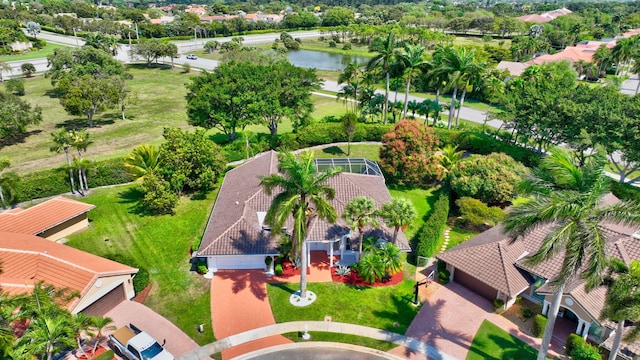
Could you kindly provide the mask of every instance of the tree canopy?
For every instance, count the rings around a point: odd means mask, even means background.
[[[38,125],[42,120],[42,110],[38,105],[32,107],[29,103],[17,96],[0,90],[0,140],[7,140],[25,133],[29,125]]]

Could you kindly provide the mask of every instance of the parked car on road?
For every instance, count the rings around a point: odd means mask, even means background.
[[[192,60],[197,60],[198,58],[197,56],[193,54],[190,54],[186,56],[187,59]]]

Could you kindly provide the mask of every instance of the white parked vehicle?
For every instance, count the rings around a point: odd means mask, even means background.
[[[109,336],[109,343],[112,349],[119,355],[129,360],[174,360],[174,356],[164,348],[166,340],[161,345],[152,337],[131,324],[130,325],[119,329]]]

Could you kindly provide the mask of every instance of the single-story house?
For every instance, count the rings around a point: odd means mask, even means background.
[[[542,314],[546,314],[553,298],[553,291],[547,282],[556,276],[560,270],[563,257],[561,253],[549,260],[534,266],[527,262],[528,255],[537,252],[550,226],[541,227],[527,235],[512,242],[502,226],[498,225],[441,254],[435,256],[446,263],[452,279],[490,300],[503,300],[505,309],[514,304],[518,295],[543,306]],[[607,289],[601,286],[587,293],[584,279],[575,279],[565,286],[559,315],[576,322],[576,333],[597,343],[603,343],[612,333],[613,325],[599,321]],[[640,236],[639,229],[603,222],[602,226],[608,241],[607,248],[609,255],[622,260],[628,264],[632,260],[640,260]],[[602,200],[603,204],[613,204],[621,201],[611,194],[606,194]]]
[[[66,236],[88,227],[89,223],[87,213],[96,206],[89,204],[66,198],[60,196],[26,209],[16,208],[0,214],[0,231],[15,233],[34,235],[53,241],[60,240]]]
[[[80,295],[65,306],[73,314],[81,312],[91,315],[101,316],[121,302],[130,299],[135,295],[132,280],[139,270],[122,264],[29,234],[19,234],[7,232],[0,232],[0,261],[2,268],[0,275],[0,287],[4,293],[13,295],[29,293],[36,283],[41,282],[53,286],[57,289],[66,289]]]
[[[261,154],[227,173],[224,180],[196,255],[207,260],[208,268],[212,271],[224,269],[257,269],[265,267],[265,257],[278,255],[278,242],[271,234],[269,225],[262,223],[276,193],[268,196],[260,185],[260,177],[278,173],[278,152],[270,151]],[[316,167],[321,169],[338,166],[342,168],[343,172],[329,180],[328,184],[336,190],[335,197],[331,202],[339,216],[350,199],[359,196],[371,197],[379,206],[392,200],[377,163],[364,159],[316,159]],[[357,245],[352,243],[359,237],[352,235],[344,220],[339,218],[335,224],[317,219],[312,220],[311,228],[307,237],[307,250],[325,250],[332,262],[334,254],[341,254],[341,263],[348,264],[354,262],[357,254]],[[390,241],[393,237],[393,230],[382,224],[378,229],[369,229],[364,235]],[[402,251],[410,251],[406,237],[400,230],[397,244]]]

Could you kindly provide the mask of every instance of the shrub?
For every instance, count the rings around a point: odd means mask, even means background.
[[[133,284],[134,290],[136,294],[145,289],[149,283],[149,273],[146,268],[139,266],[137,262],[134,260],[121,254],[105,254],[104,257],[113,261],[135,268],[139,270],[135,277],[133,279]]]
[[[352,43],[347,41],[347,42],[344,43],[342,49],[345,50],[351,50],[352,48]]]
[[[282,275],[283,271],[283,269],[282,264],[276,264],[275,269],[275,275],[279,276]]]
[[[542,337],[545,328],[547,323],[547,318],[540,314],[538,314],[534,317],[533,322],[533,326],[532,330],[534,336],[539,338]]]
[[[524,308],[521,308],[521,314],[523,318],[527,319],[531,317],[533,315],[532,310],[526,307],[522,307]]]
[[[144,194],[143,198],[138,201],[140,205],[151,214],[174,214],[174,209],[179,200],[178,195],[171,190],[169,182],[152,174],[146,175],[140,188]]]
[[[196,266],[197,272],[200,274],[206,274],[208,271],[207,263],[206,259],[200,258],[197,261]]]
[[[494,299],[492,305],[494,310],[499,311],[500,311],[503,309],[504,305],[504,301],[501,299]]]
[[[437,269],[438,271],[445,270],[446,268],[447,263],[443,261],[438,259],[437,262]]]
[[[481,201],[470,197],[463,197],[455,201],[459,208],[464,224],[472,228],[483,230],[486,228],[495,226],[499,221],[505,217],[504,211],[498,207],[490,207]]]
[[[352,275],[351,274],[351,270],[348,266],[340,265],[339,266],[335,271],[334,270],[335,275],[343,277]]]
[[[191,72],[191,65],[187,63],[183,65],[183,73],[187,74]]]
[[[449,201],[449,196],[447,190],[442,190],[434,205],[433,210],[423,225],[418,231],[414,239],[414,250],[418,256],[430,257],[437,252],[440,238],[448,217],[450,206]]]
[[[20,79],[10,79],[6,81],[6,90],[13,94],[17,96],[23,96],[25,95],[25,91],[24,80]]]
[[[565,351],[567,355],[570,355],[576,347],[580,345],[585,343],[585,341],[580,335],[573,333],[572,333],[567,337],[565,347]]]
[[[298,132],[297,137],[297,141],[300,147],[306,147],[337,142],[346,142],[347,138],[341,122],[335,123],[317,123],[306,126],[303,130]],[[382,125],[366,125],[358,122],[352,140],[353,142],[370,141],[380,141],[382,135],[391,127]]]
[[[88,184],[90,188],[127,183],[131,181],[127,174],[123,165],[124,163],[124,158],[114,158],[92,163],[94,164],[88,171]]]
[[[114,351],[112,350],[108,350],[108,351],[94,358],[93,360],[110,360],[114,358]]]
[[[336,48],[337,46],[337,45],[336,41],[332,40],[330,41],[329,42],[329,47],[332,48]]]
[[[448,270],[444,269],[438,272],[438,282],[441,284],[447,284],[450,280],[450,273]]]
[[[273,258],[271,256],[267,256],[266,258],[265,256],[265,264],[267,267],[270,266],[273,261]]]
[[[36,71],[36,70],[35,66],[31,63],[23,63],[21,66],[21,70],[25,77],[30,78]]]
[[[599,351],[598,348],[592,345],[585,342],[581,344],[577,344],[570,354],[571,358],[574,360],[602,360],[602,356]]]

